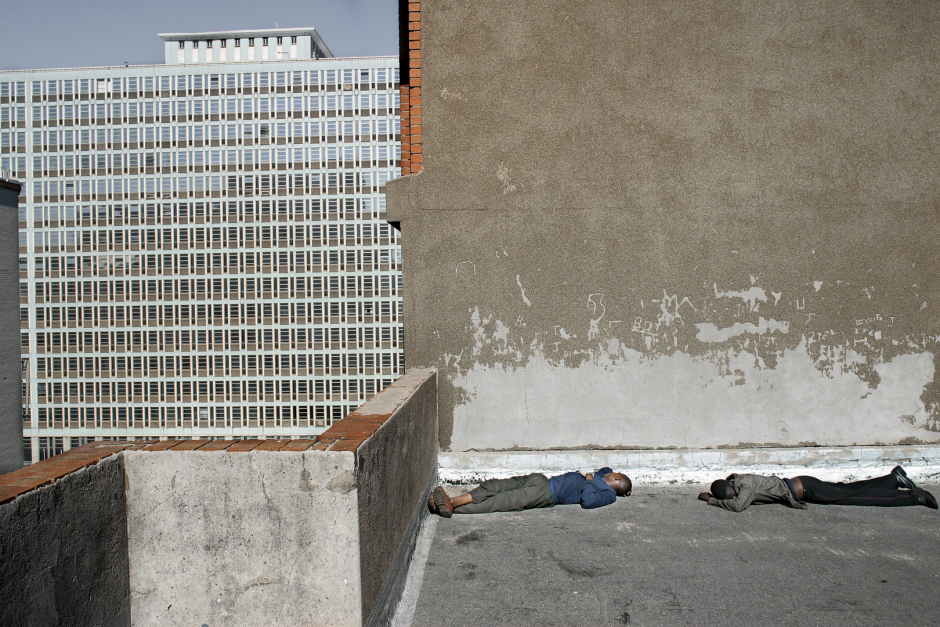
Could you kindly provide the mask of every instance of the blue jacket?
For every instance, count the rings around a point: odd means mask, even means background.
[[[571,472],[552,477],[550,481],[553,497],[556,504],[571,504],[580,503],[581,507],[585,509],[597,508],[616,502],[616,492],[604,480],[605,475],[614,472],[610,467],[604,467],[595,472],[592,480],[588,481],[585,476],[577,472]]]

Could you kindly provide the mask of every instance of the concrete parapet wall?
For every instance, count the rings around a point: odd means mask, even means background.
[[[354,474],[355,460],[352,453],[263,451],[237,453],[163,450],[126,453],[128,524],[132,619],[135,625],[361,625],[358,547],[358,512]]]
[[[436,371],[414,371],[403,377],[315,440],[186,440],[91,444],[0,477],[0,625],[40,624],[114,627],[156,625],[387,625],[397,606],[420,524],[427,513],[424,501],[436,476],[437,446]]]
[[[126,513],[125,509],[123,459],[118,455],[86,463],[76,463],[76,458],[88,458],[87,446],[70,456],[67,473],[56,481],[22,472],[7,474],[0,490],[0,527],[0,625],[97,625],[105,627],[122,627],[129,624],[128,566]],[[9,498],[13,474],[18,476],[19,488],[29,490],[16,498]],[[124,447],[105,447],[108,456]],[[38,485],[31,489],[23,486],[31,482]],[[60,471],[48,468],[50,475]]]
[[[364,419],[375,421],[391,415],[357,450],[356,484],[358,489],[363,616],[374,625],[387,623],[394,612],[403,587],[408,563],[413,552],[420,521],[427,513],[427,499],[436,474],[438,448],[436,371],[414,371],[403,376],[373,402],[356,411]]]

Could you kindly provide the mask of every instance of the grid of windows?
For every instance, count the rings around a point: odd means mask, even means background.
[[[25,183],[20,211],[21,318],[24,371],[24,427],[37,460],[56,438],[163,436],[231,437],[313,435],[347,414],[403,372],[399,248],[394,230],[384,221],[383,185],[398,174],[397,60],[375,59],[253,63],[0,73],[0,164]]]

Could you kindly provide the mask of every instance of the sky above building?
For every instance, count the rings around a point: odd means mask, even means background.
[[[7,7],[4,32],[0,40],[0,70],[151,64],[163,64],[164,44],[157,33],[315,27],[335,56],[398,55],[398,2],[393,0],[223,0],[143,2],[139,0],[97,0],[93,3],[56,0],[14,3],[4,0],[3,5]]]

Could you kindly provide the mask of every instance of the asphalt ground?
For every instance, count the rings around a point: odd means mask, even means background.
[[[768,626],[787,625],[840,626],[940,625],[940,512],[923,507],[889,508],[810,505],[808,510],[795,510],[779,505],[753,505],[742,513],[728,512],[695,499],[705,485],[637,487],[632,495],[604,508],[589,510],[568,506],[514,513],[467,515],[436,519],[413,615],[414,626],[555,625],[705,626],[716,625]],[[940,497],[940,485],[922,485]]]

